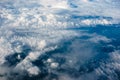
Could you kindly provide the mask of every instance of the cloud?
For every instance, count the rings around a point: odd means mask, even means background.
[[[96,43],[102,42],[100,41],[107,42],[108,43],[112,41],[112,40],[104,36],[99,35],[95,34],[93,34],[91,38],[90,37],[89,41]]]
[[[89,38],[83,41],[82,40],[78,41],[72,41],[74,42],[70,45],[68,47],[70,51],[66,52],[66,55],[58,54],[56,54],[56,57],[62,57],[66,59],[67,63],[61,67],[68,68],[68,65],[74,70],[79,69],[79,65],[75,66],[77,61],[78,62],[82,64],[81,65],[95,55],[98,52],[94,52],[94,45],[90,44],[92,41],[95,45],[101,41],[110,43],[108,42],[112,41],[107,37],[95,34],[91,34],[83,33],[82,31],[78,32],[74,30],[70,29],[72,28],[89,27],[91,27],[91,25],[110,25],[119,23],[120,17],[119,13],[120,13],[118,4],[118,0],[115,1],[111,0],[73,0],[75,1],[69,0],[36,0],[34,1],[30,0],[24,1],[26,0],[11,0],[13,1],[5,0],[0,0],[0,54],[0,79],[5,80],[9,79],[9,77],[11,77],[12,70],[18,73],[23,71],[27,72],[30,76],[33,75],[37,75],[41,73],[41,69],[37,66],[33,64],[33,62],[39,60],[39,56],[40,57],[46,53],[52,51],[54,51],[60,48],[61,44],[65,45],[60,42],[71,41],[69,40],[76,38],[74,37],[88,36]],[[48,59],[48,63],[43,63],[51,70],[57,74],[58,73],[54,70],[62,66],[57,60],[53,59],[53,61]],[[118,61],[116,60],[119,60],[119,55],[117,51],[117,54],[112,54],[112,59],[114,62],[107,65],[108,66],[112,65],[114,69],[118,69],[119,65]],[[62,74],[59,74],[61,78],[61,79],[66,80],[66,79],[70,80],[71,79],[68,75],[62,76]],[[104,71],[99,71],[102,69],[98,69],[97,72],[101,74]],[[12,56],[12,59],[7,60],[6,58],[10,56]],[[14,63],[13,65],[9,66],[4,63],[10,63],[10,64]],[[87,78],[90,77],[89,73]],[[9,67],[11,70],[8,70]],[[76,69],[74,69],[74,65],[75,67]],[[1,67],[4,66],[5,68]],[[109,71],[111,70],[106,69]],[[1,76],[2,73],[2,78]],[[85,76],[84,74],[83,77]]]

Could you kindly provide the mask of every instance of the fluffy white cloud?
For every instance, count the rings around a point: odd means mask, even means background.
[[[6,62],[5,58],[9,55],[15,54],[18,54],[17,59],[22,60],[15,65],[14,69],[17,71],[18,70],[23,70],[27,71],[30,75],[35,75],[39,74],[40,70],[37,66],[33,65],[32,62],[33,61],[37,60],[40,56],[46,52],[54,50],[58,47],[58,43],[62,40],[70,39],[79,35],[80,36],[85,34],[81,32],[80,33],[80,34],[76,32],[73,30],[68,30],[66,29],[73,28],[84,26],[85,27],[91,25],[107,25],[117,23],[119,23],[120,17],[120,12],[118,4],[119,1],[116,0],[116,4],[113,0],[73,0],[36,0],[34,1],[30,0],[24,1],[26,0],[11,0],[13,1],[5,0],[0,0],[0,66],[1,66]],[[110,42],[111,40],[106,37],[98,35],[89,35],[91,38],[87,41],[91,41],[97,43],[100,41]],[[55,68],[59,67],[59,63],[52,61],[52,59],[48,59],[47,62],[51,64],[49,65],[51,68]],[[23,52],[26,46],[30,50],[23,59],[21,58],[22,52]],[[117,61],[119,58],[119,54],[113,55],[113,59],[114,61],[117,57]],[[118,69],[119,63],[114,63]],[[91,19],[92,18],[89,19],[89,16],[97,16]],[[83,16],[87,16],[88,18],[87,18]],[[98,16],[102,16],[100,17],[96,17]],[[4,80],[4,76],[2,79]],[[21,53],[21,54],[19,54],[17,53]]]

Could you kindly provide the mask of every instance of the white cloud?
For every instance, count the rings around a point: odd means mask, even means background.
[[[53,63],[52,62],[50,66],[52,67],[50,68],[56,68],[60,65],[59,64],[54,62]]]
[[[32,67],[27,70],[30,75],[38,75],[40,73],[40,69],[39,71],[38,67],[34,66],[36,67]]]
[[[91,38],[88,40],[95,43],[99,43],[100,41],[107,42],[111,42],[111,39],[107,38],[107,37],[95,34],[93,34]]]
[[[4,64],[6,60],[5,59],[6,56],[16,53],[21,53],[21,54],[18,55],[18,59],[21,59],[21,56],[23,50],[23,46],[28,46],[31,50],[25,58],[16,65],[14,69],[17,71],[22,70],[29,71],[27,72],[31,75],[36,75],[40,72],[39,68],[34,65],[33,65],[31,61],[33,61],[37,60],[39,56],[40,56],[46,52],[54,50],[58,47],[58,43],[62,40],[68,39],[68,40],[79,35],[79,36],[84,35],[83,33],[79,34],[77,32],[70,30],[66,30],[69,28],[74,27],[72,28],[81,27],[81,25],[99,25],[97,24],[105,25],[117,23],[119,23],[120,17],[119,13],[120,13],[119,7],[116,5],[112,4],[113,2],[112,3],[113,0],[108,1],[108,0],[80,0],[34,0],[36,1],[28,0],[11,0],[13,1],[5,0],[0,0],[0,9],[1,7],[0,14],[0,21],[2,21],[0,25],[0,66]],[[97,43],[100,41],[110,42],[111,40],[104,36],[96,35],[90,35],[91,38],[88,40]],[[70,17],[74,15],[78,16],[90,16],[88,15],[95,16],[102,16],[102,18],[98,18],[92,19],[86,18],[88,19],[83,19],[79,18],[75,19]],[[117,60],[119,60],[119,54],[113,54],[112,59],[118,63],[112,63],[112,66],[118,68],[119,64]],[[59,63],[55,62],[50,59],[47,61],[51,64],[50,66],[51,68],[55,68],[59,67]],[[89,53],[86,53],[83,57],[87,59],[89,57]],[[14,42],[22,43],[13,47]],[[75,8],[71,7],[71,4],[75,6],[78,6]],[[78,48],[74,50],[81,51]],[[109,16],[112,19],[108,19]],[[4,80],[4,76],[3,78],[0,78]],[[107,18],[103,18],[104,16]],[[91,51],[91,47],[89,50]],[[84,52],[86,52],[85,49]],[[70,58],[71,59],[72,55]],[[71,63],[72,65],[72,60]]]

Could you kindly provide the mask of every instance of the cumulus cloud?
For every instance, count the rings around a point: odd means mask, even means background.
[[[91,48],[90,46],[93,44],[88,44],[92,42],[95,44],[99,43],[101,41],[109,43],[112,40],[108,38],[107,37],[95,34],[90,34],[82,31],[78,32],[74,30],[70,29],[72,28],[74,29],[82,27],[91,27],[91,25],[95,27],[95,25],[110,25],[114,24],[119,23],[120,17],[119,12],[120,14],[119,8],[118,1],[116,0],[116,2],[112,0],[77,0],[71,1],[73,0],[36,0],[34,1],[30,0],[24,1],[26,0],[11,0],[13,1],[5,0],[0,0],[0,79],[5,80],[10,79],[7,77],[11,77],[12,70],[16,72],[24,71],[28,73],[28,75],[33,76],[39,75],[42,72],[40,67],[32,63],[38,60],[39,62],[39,58],[47,53],[54,51],[60,48],[61,44],[67,41],[73,40],[76,37],[86,36],[89,38],[83,41],[81,39],[79,43],[79,41],[73,41],[66,51],[68,50],[65,55],[57,54],[51,57],[61,57],[65,58],[67,62],[66,63],[65,65],[61,65],[59,59],[58,61],[52,58],[43,61],[43,64],[48,68],[48,72],[52,72],[51,70],[57,74],[58,74],[55,70],[59,68],[60,67],[65,67],[66,70],[68,64],[70,68],[73,68],[75,65],[77,61],[82,64],[84,64],[84,62],[88,60],[95,55],[96,55],[96,52],[94,52],[94,44]],[[117,62],[118,58],[119,60],[119,54],[113,54],[111,59]],[[70,80],[71,79],[68,74],[65,77],[60,74],[60,79],[66,80]],[[119,67],[119,63],[110,63],[114,66],[115,64],[117,69]],[[102,73],[103,72],[98,70],[97,69],[98,73]],[[10,63],[12,65],[6,65],[6,63]],[[77,64],[76,68],[78,69],[79,67]],[[7,58],[9,57],[13,58],[11,59]],[[11,70],[7,70],[9,67]],[[81,76],[80,80],[83,78]],[[51,54],[46,54],[49,55],[53,55]],[[89,74],[88,77],[90,76]]]

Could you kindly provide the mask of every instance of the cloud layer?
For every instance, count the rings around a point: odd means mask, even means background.
[[[0,79],[7,80],[12,79],[14,75],[16,80],[21,80],[29,76],[28,78],[34,79],[34,77],[39,79],[40,78],[44,80],[50,80],[54,79],[59,80],[86,80],[89,78],[95,80],[102,75],[106,78],[106,76],[112,76],[107,79],[111,80],[115,80],[114,79],[118,80],[117,77],[118,77],[117,72],[113,72],[116,70],[119,70],[119,50],[118,46],[111,44],[114,39],[111,38],[104,35],[97,34],[97,32],[89,33],[91,28],[95,28],[99,25],[109,27],[117,23],[119,27],[120,19],[119,0],[114,0],[116,1],[110,0],[73,0],[75,1],[69,0],[36,0],[34,1],[30,0],[24,1],[26,0],[11,0],[13,1],[5,0],[1,0],[0,3]],[[101,49],[103,52],[107,49],[113,49],[110,51],[106,51],[110,59],[107,64],[99,59],[98,55],[105,55],[104,53],[102,54]],[[90,64],[94,64],[97,56],[98,58],[98,62],[96,63],[97,67]],[[105,47],[106,48],[104,51],[104,47],[103,43],[106,44]],[[92,68],[87,67],[90,65]],[[69,73],[73,72],[73,74]],[[103,57],[105,56],[100,56]]]

